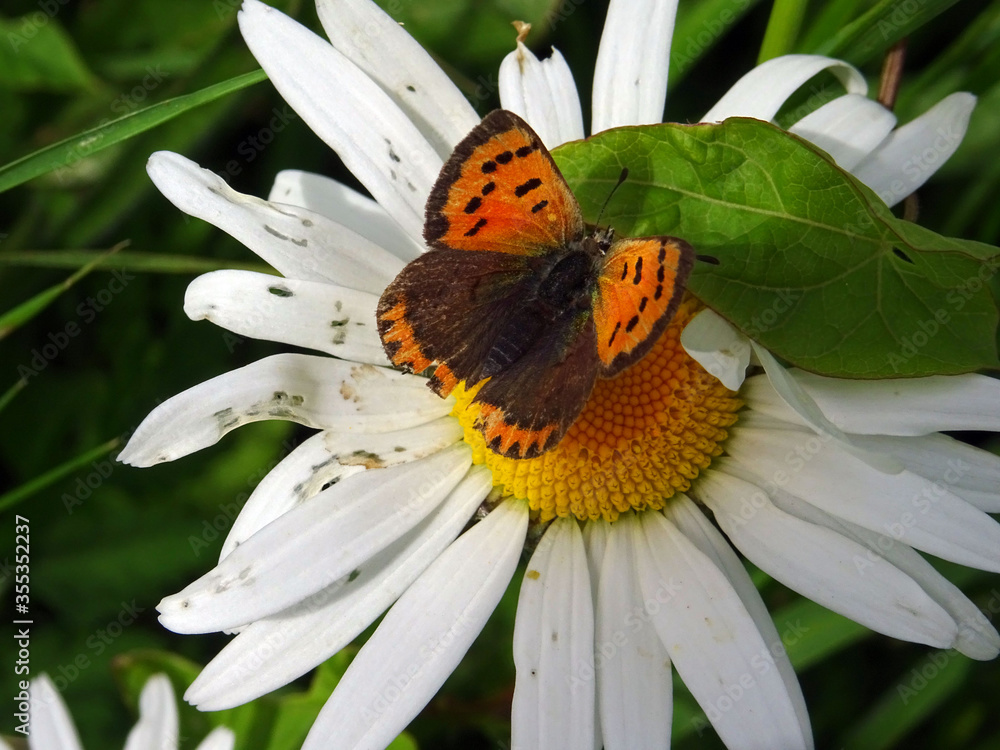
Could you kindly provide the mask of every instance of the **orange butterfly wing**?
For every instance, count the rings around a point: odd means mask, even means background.
[[[442,170],[427,203],[424,236],[430,247],[533,255],[548,253],[584,236],[584,224],[578,203],[541,140],[518,116],[504,110],[496,110],[488,115],[457,147]]]
[[[598,353],[604,377],[609,379],[640,359],[648,352],[675,314],[695,260],[695,251],[686,241],[671,237],[650,237],[646,238],[624,238],[613,242],[605,258],[604,266],[599,278],[594,308],[594,318],[597,334]]]

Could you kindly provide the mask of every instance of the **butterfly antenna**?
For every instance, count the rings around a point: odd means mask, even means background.
[[[600,221],[607,206],[615,193],[625,181],[628,177],[629,171],[627,167],[623,167],[617,182],[615,186],[611,190],[604,203],[599,214],[596,222],[596,226],[600,227]]]

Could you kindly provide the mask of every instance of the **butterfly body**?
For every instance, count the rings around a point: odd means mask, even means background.
[[[430,373],[429,387],[444,397],[461,381],[471,387],[486,380],[474,398],[480,405],[479,428],[491,450],[512,458],[529,458],[553,448],[582,409],[597,377],[612,377],[643,356],[672,318],[694,259],[694,251],[685,241],[669,237],[615,239],[611,228],[587,233],[578,204],[538,136],[516,115],[499,109],[486,117],[458,146],[442,170],[428,200],[425,236],[431,250],[407,265],[385,291],[377,309],[378,330],[391,361],[409,371]]]

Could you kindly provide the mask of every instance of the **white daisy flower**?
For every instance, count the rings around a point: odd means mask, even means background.
[[[1000,459],[939,434],[954,429],[1000,430],[1000,383],[979,375],[872,382],[841,381],[782,369],[764,349],[757,353],[768,374],[743,379],[752,344],[689,298],[651,353],[612,381],[599,381],[584,412],[557,447],[536,459],[513,461],[489,452],[473,425],[477,409],[462,387],[442,401],[419,378],[389,369],[374,325],[377,297],[405,264],[422,252],[423,206],[447,156],[479,119],[455,86],[406,32],[368,0],[318,0],[329,43],[258,0],[246,0],[239,17],[244,38],[285,99],[367,187],[374,201],[326,178],[301,172],[281,172],[267,202],[236,193],[217,177],[177,154],[153,154],[148,173],[177,207],[227,230],[285,277],[234,271],[208,273],[190,284],[184,311],[243,335],[293,344],[333,356],[280,354],[210,380],[161,404],[137,430],[119,460],[141,467],[172,460],[213,444],[238,425],[261,419],[288,419],[319,429],[262,480],[234,524],[217,567],[159,606],[162,624],[178,633],[239,632],[192,685],[185,698],[206,711],[234,707],[286,684],[342,649],[388,608],[379,628],[359,652],[311,730],[304,748],[384,748],[416,716],[467,652],[514,575],[530,524],[547,524],[521,583],[513,646],[517,676],[512,719],[513,747],[638,749],[669,745],[673,664],[728,747],[813,747],[806,705],[775,627],[733,547],[784,584],[882,633],[987,660],[1000,652],[1000,638],[979,610],[914,550],[1000,572],[1000,527],[985,513],[1000,511]],[[822,69],[836,74],[848,92],[798,121],[791,129],[817,143],[892,203],[918,187],[933,170],[912,179],[908,155],[937,146],[941,164],[961,141],[975,98],[957,93],[900,129],[891,113],[868,99],[861,73],[836,59],[798,55],[771,60],[742,78],[704,119],[744,114],[770,120],[790,94]],[[593,129],[661,121],[675,2],[612,3],[596,66]],[[539,61],[521,44],[500,68],[501,103],[528,119],[549,147],[584,135],[576,87],[561,55]]]
[[[169,679],[162,673],[149,678],[141,692],[139,700],[139,720],[129,733],[124,750],[177,750],[179,741],[179,722],[175,696]],[[30,731],[27,744],[30,750],[82,750],[83,746],[71,716],[59,692],[47,675],[42,674],[31,680],[29,695]],[[197,750],[233,750],[236,738],[230,729],[218,726],[197,746]],[[0,738],[0,750],[10,750],[9,746]]]

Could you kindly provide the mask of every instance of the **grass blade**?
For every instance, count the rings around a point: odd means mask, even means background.
[[[0,339],[4,338],[9,334],[39,314],[60,296],[64,292],[95,268],[102,259],[113,255],[130,243],[126,240],[116,245],[106,252],[101,253],[62,282],[46,289],[0,316]]]
[[[108,453],[120,445],[120,438],[115,438],[74,458],[54,468],[10,491],[0,496],[0,512],[20,503],[37,493],[51,486],[60,480]]]
[[[267,75],[261,70],[257,70],[208,87],[196,92],[170,99],[125,115],[117,119],[51,145],[19,159],[0,168],[0,193],[41,175],[72,164],[142,132],[151,129],[192,109],[264,80]]]

